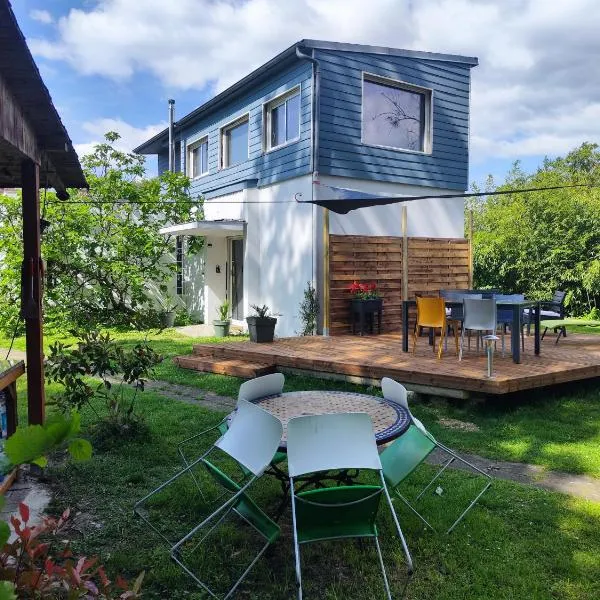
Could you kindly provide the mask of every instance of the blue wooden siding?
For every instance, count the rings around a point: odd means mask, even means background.
[[[192,180],[191,193],[204,194],[214,196],[222,187],[225,194],[233,186],[251,180],[257,180],[257,185],[266,185],[311,172],[311,152],[312,66],[310,62],[297,60],[285,69],[278,72],[266,81],[259,84],[251,91],[177,133],[177,138],[182,147],[181,157],[182,171],[186,166],[188,145],[208,136],[208,174]],[[301,100],[300,137],[298,141],[270,151],[265,151],[263,113],[265,103],[296,86],[300,86]],[[249,120],[249,160],[221,170],[219,160],[221,143],[220,128],[247,113]],[[168,167],[168,159],[166,151],[158,156],[159,173]]]
[[[319,50],[315,53],[321,64],[321,78],[319,140],[319,171],[323,174],[462,190],[468,189],[468,151],[470,66],[456,63],[376,54]],[[412,153],[366,145],[361,142],[362,94],[362,72],[374,74],[433,89],[432,154]]]

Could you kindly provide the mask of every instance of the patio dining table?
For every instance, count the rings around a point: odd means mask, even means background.
[[[521,362],[521,346],[520,341],[521,327],[523,323],[523,314],[525,310],[529,310],[529,319],[533,315],[534,331],[534,353],[539,356],[541,347],[540,338],[540,302],[532,300],[525,300],[521,301],[497,301],[497,307],[513,309],[513,318],[511,328],[511,346],[513,362],[517,364]],[[404,300],[402,303],[402,348],[404,352],[408,352],[409,338],[409,311],[411,307],[416,307],[416,300]],[[445,301],[446,308],[454,308],[461,307],[463,303],[454,301]]]
[[[410,411],[400,404],[391,400],[365,394],[341,391],[315,390],[311,391],[296,391],[267,396],[253,401],[282,422],[283,432],[279,452],[287,452],[287,423],[293,417],[327,414],[360,412],[369,414],[372,420],[376,444],[383,445],[397,438],[406,432],[412,423]],[[336,482],[349,484],[358,474],[345,470],[332,476],[321,474],[296,478],[297,481],[304,481],[304,485],[322,485],[323,481],[330,479]],[[289,475],[273,461],[269,472],[280,480],[284,497],[288,495]]]

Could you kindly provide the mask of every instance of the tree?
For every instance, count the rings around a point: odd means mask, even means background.
[[[529,193],[516,192],[505,196],[491,196],[467,204],[474,212],[474,275],[476,287],[494,287],[510,292],[519,292],[533,298],[548,299],[556,289],[567,290],[567,304],[571,313],[583,315],[599,305],[600,299],[600,193],[597,187],[581,187]],[[596,144],[585,143],[565,156],[552,160],[546,159],[534,174],[525,174],[516,162],[502,185],[497,186],[489,179],[485,191],[581,184],[600,185],[600,152]]]
[[[83,157],[82,162],[90,190],[72,191],[69,201],[61,202],[51,193],[42,192],[43,218],[50,222],[43,236],[42,253],[46,261],[45,317],[50,326],[131,324],[152,312],[156,291],[164,291],[176,268],[174,261],[169,259],[175,252],[175,237],[158,233],[165,225],[197,218],[202,214],[202,200],[190,198],[188,178],[184,174],[167,172],[156,178],[145,178],[144,157],[115,149],[119,134],[110,131],[105,137],[105,142],[96,146],[91,154]],[[21,212],[20,199],[3,196],[0,202],[0,254],[3,258],[0,274],[0,322],[5,329],[11,330],[17,318],[19,303],[21,246]],[[187,252],[194,253],[200,249],[201,239],[191,238]]]

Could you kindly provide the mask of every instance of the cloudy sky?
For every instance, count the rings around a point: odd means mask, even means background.
[[[514,160],[520,159],[526,169],[533,169],[545,155],[556,156],[585,141],[600,141],[600,4],[597,0],[139,0],[12,0],[13,8],[55,102],[79,151],[85,151],[108,130],[118,130],[129,149],[149,137],[166,125],[168,97],[176,98],[180,117],[299,39],[311,38],[478,56],[481,65],[473,70],[471,133],[471,181],[481,181],[489,172],[501,178]]]

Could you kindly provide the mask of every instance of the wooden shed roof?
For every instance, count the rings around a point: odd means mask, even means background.
[[[40,162],[40,175],[42,184],[47,183],[61,192],[67,187],[83,188],[88,186],[71,140],[60,118],[24,38],[8,0],[0,0],[0,84],[0,92],[0,116],[17,136],[26,129],[32,132],[34,140],[29,142],[31,146],[36,146],[38,156],[28,156]],[[21,187],[21,163],[28,154],[23,152],[23,148],[15,147],[13,134],[12,143],[0,134],[0,187]],[[26,127],[19,121],[26,121]]]

